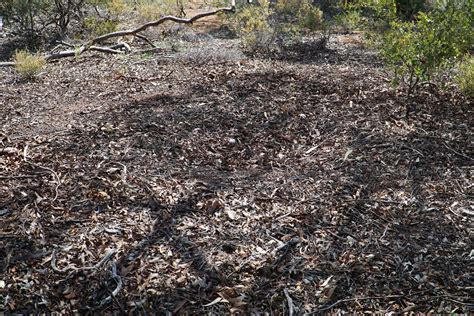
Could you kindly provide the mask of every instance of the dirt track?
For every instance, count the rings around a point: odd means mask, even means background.
[[[366,311],[469,312],[472,305],[468,294],[473,282],[469,267],[471,261],[473,198],[472,105],[452,89],[437,96],[426,89],[415,98],[417,112],[408,123],[403,118],[405,98],[393,90],[374,53],[360,47],[356,38],[340,35],[332,40],[329,49],[299,60],[265,60],[244,58],[232,41],[208,39],[186,44],[195,48],[144,56],[114,57],[96,55],[61,61],[50,65],[36,82],[20,82],[12,69],[0,69],[0,271],[0,310],[7,312],[59,311],[66,313],[123,312],[194,313],[265,312],[281,314],[332,311]]]

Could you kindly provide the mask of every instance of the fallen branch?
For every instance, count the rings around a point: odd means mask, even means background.
[[[0,62],[0,67],[10,67],[15,66],[15,62]]]
[[[56,261],[57,249],[54,249],[52,254],[51,261],[51,266],[54,272],[59,273],[65,273],[71,270],[76,271],[74,272],[90,270],[94,270],[94,272],[109,260],[116,252],[116,250],[114,249],[109,250],[100,261],[93,266],[80,267],[76,267],[75,265],[70,264],[67,266],[61,269],[56,266]]]
[[[102,42],[108,39],[116,37],[131,36],[135,36],[139,33],[151,27],[157,26],[167,21],[172,21],[176,23],[187,24],[191,24],[198,20],[203,18],[209,16],[215,15],[221,12],[230,13],[235,11],[234,6],[229,8],[222,8],[207,12],[198,14],[188,19],[184,18],[180,18],[173,16],[165,16],[159,19],[154,21],[148,22],[134,29],[129,30],[125,30],[108,33],[95,38],[91,42],[92,45]]]
[[[235,12],[235,7],[222,8],[211,11],[198,14],[190,18],[181,18],[173,16],[165,16],[157,20],[145,23],[134,29],[118,31],[105,34],[95,38],[85,44],[83,44],[76,49],[67,50],[49,54],[45,56],[45,60],[49,61],[61,58],[76,56],[80,55],[87,51],[95,51],[113,54],[123,54],[126,52],[131,52],[130,46],[124,42],[108,47],[94,45],[115,37],[134,36],[143,40],[156,49],[156,46],[147,38],[139,33],[149,28],[161,25],[167,21],[171,21],[182,24],[191,24],[200,19],[220,13],[231,13]],[[15,62],[0,62],[0,67],[10,67],[15,66]],[[71,46],[68,43],[61,42],[62,45]],[[121,47],[126,51],[119,50]]]
[[[289,316],[293,316],[294,312],[294,307],[292,298],[290,296],[287,288],[285,288],[284,291],[285,296],[287,300],[289,313]]]
[[[126,43],[121,43],[110,47],[92,46],[88,47],[82,46],[75,50],[68,50],[55,53],[45,56],[45,59],[49,61],[61,58],[68,57],[76,56],[80,55],[86,51],[94,51],[115,54],[124,54],[125,52],[118,49],[123,48],[129,52],[130,48]]]
[[[136,34],[135,36],[140,39],[141,39],[147,43],[154,48],[158,47],[150,41],[146,36],[140,34]]]
[[[115,298],[118,294],[122,288],[123,284],[121,277],[117,274],[117,270],[115,261],[114,263],[113,261],[111,270],[112,278],[116,283],[117,284],[116,288],[112,291],[110,295],[105,298],[100,302],[100,306],[103,306],[111,302],[113,298]]]

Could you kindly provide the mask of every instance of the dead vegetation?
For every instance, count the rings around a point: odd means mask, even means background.
[[[333,311],[424,312],[471,312],[472,275],[469,268],[472,257],[472,104],[453,90],[435,95],[427,88],[415,98],[417,113],[408,123],[403,119],[404,99],[388,85],[389,78],[373,53],[336,36],[325,50],[287,60],[245,59],[231,40],[209,40],[220,52],[217,61],[186,57],[187,47],[180,52],[164,51],[142,55],[78,57],[47,65],[49,70],[33,82],[18,81],[12,69],[0,69],[0,271],[0,306],[5,313],[57,312],[145,314],[149,312],[181,314],[228,313],[316,314]],[[193,42],[191,52],[199,51],[199,42]]]

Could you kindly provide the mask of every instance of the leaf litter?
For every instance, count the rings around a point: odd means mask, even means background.
[[[404,91],[394,90],[374,53],[342,40],[347,36],[335,36],[329,49],[300,60],[250,59],[230,51],[214,63],[210,57],[203,63],[182,53],[122,57],[94,55],[51,64],[39,80],[19,83],[11,69],[0,69],[0,228],[0,308],[7,313],[53,312],[68,313],[212,313],[219,314],[270,313],[294,315],[344,311],[467,313],[472,310],[471,246],[473,202],[472,104],[453,88],[436,95],[424,90],[416,97],[417,113],[407,122],[404,118]],[[238,50],[227,41],[215,40],[211,44],[223,50]]]

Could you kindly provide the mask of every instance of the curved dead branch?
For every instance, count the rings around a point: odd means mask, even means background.
[[[80,267],[76,267],[75,265],[70,264],[67,266],[61,269],[56,266],[56,258],[58,250],[59,249],[54,249],[52,254],[51,261],[51,266],[54,272],[59,273],[65,273],[72,270],[72,271],[76,272],[80,271],[93,270],[95,271],[108,261],[109,261],[112,256],[116,253],[116,250],[114,249],[109,250],[100,261],[93,266]]]
[[[180,18],[173,16],[165,16],[157,20],[148,22],[134,29],[129,30],[125,30],[114,32],[108,33],[95,38],[91,42],[91,44],[96,44],[104,41],[111,38],[117,37],[130,36],[130,35],[134,36],[143,31],[151,27],[157,26],[167,21],[172,21],[176,23],[187,24],[191,24],[198,20],[203,18],[209,16],[215,15],[221,12],[231,13],[235,11],[234,6],[229,8],[222,8],[207,12],[198,14],[190,18]]]
[[[111,302],[113,298],[115,298],[123,287],[123,283],[121,278],[117,273],[117,269],[116,264],[117,263],[113,262],[111,268],[112,279],[116,282],[116,287],[113,291],[112,290],[110,295],[100,301],[100,306],[103,306]]]
[[[76,49],[72,49],[49,54],[45,56],[45,60],[49,61],[61,58],[76,56],[80,55],[87,51],[95,51],[114,54],[122,54],[131,52],[129,45],[123,42],[113,46],[108,47],[104,46],[96,46],[95,44],[106,41],[106,40],[117,37],[130,36],[135,36],[145,41],[153,47],[155,46],[151,41],[139,33],[149,28],[158,26],[168,21],[183,24],[191,24],[200,19],[220,13],[231,13],[235,12],[235,7],[233,6],[228,8],[222,8],[211,11],[198,14],[190,18],[181,18],[173,16],[165,16],[157,20],[148,22],[133,29],[113,32],[102,35],[93,39],[87,43],[80,46]],[[15,62],[0,62],[0,67],[10,67],[15,66]]]

